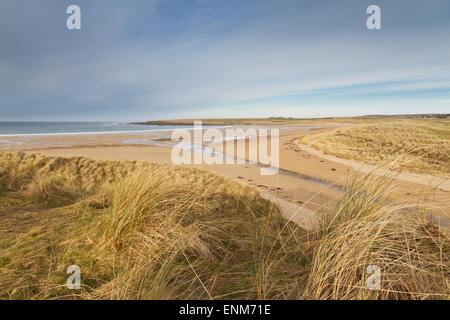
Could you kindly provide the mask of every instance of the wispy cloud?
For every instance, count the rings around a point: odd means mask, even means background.
[[[45,119],[134,120],[207,116],[260,116],[283,115],[290,116],[345,115],[383,113],[449,112],[448,94],[450,87],[450,2],[437,0],[431,1],[377,1],[382,9],[382,30],[370,31],[365,28],[365,11],[370,1],[198,1],[177,0],[159,1],[41,1],[4,0],[0,5],[0,119]],[[82,7],[82,31],[65,30],[65,7],[75,2]]]

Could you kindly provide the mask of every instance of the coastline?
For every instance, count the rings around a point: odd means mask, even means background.
[[[256,188],[263,192],[268,192],[281,199],[314,211],[320,211],[324,203],[334,203],[340,196],[340,191],[313,181],[317,179],[341,186],[345,184],[349,176],[356,171],[352,166],[329,159],[324,159],[319,155],[303,150],[295,142],[300,136],[324,130],[331,128],[307,128],[303,127],[293,128],[289,126],[280,132],[280,169],[287,172],[280,172],[273,176],[261,176],[257,166],[249,164],[215,165],[187,165],[216,173]],[[171,144],[167,142],[167,136],[160,130],[134,133],[128,132],[124,133],[60,135],[52,136],[45,135],[26,137],[21,137],[28,141],[23,141],[10,150],[2,151],[24,151],[28,153],[38,152],[50,156],[75,157],[81,156],[101,160],[133,160],[160,163],[171,163]],[[408,181],[395,181],[398,189],[394,199],[406,202],[414,202],[423,197],[423,190],[427,187]],[[435,208],[442,200],[442,204],[448,197],[448,192],[440,190],[435,190],[436,196],[431,200],[423,199],[428,206]],[[450,218],[450,214],[447,209],[437,208],[434,212]],[[148,139],[152,143],[125,143],[126,140],[138,140]],[[311,182],[301,176],[312,177]],[[160,140],[167,145],[157,145]],[[6,146],[0,142],[0,148]]]

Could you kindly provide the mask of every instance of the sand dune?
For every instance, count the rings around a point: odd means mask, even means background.
[[[316,183],[315,179],[338,185],[344,185],[350,174],[362,167],[338,158],[326,157],[316,150],[306,148],[297,144],[297,139],[302,136],[314,132],[329,130],[329,128],[298,128],[290,126],[281,130],[280,137],[280,167],[286,172],[281,172],[273,176],[261,176],[259,168],[251,165],[238,164],[228,165],[188,165],[192,167],[199,167],[233,179],[240,182],[257,188],[262,192],[271,194],[275,197],[310,210],[320,212],[326,202],[327,206],[337,200],[341,195],[340,191],[325,184]],[[79,146],[75,146],[76,142],[74,137],[60,137],[58,142],[63,144],[65,139],[69,139],[69,147],[51,148],[32,148],[26,152],[37,151],[46,155],[65,156],[83,156],[101,160],[136,160],[160,163],[171,163],[171,148],[167,147],[147,145],[127,145],[122,142],[130,138],[129,134],[99,136],[88,140],[90,145],[83,145],[83,136],[77,136]],[[443,205],[448,201],[448,181],[439,185],[439,189],[433,189],[433,196],[429,198],[430,191],[425,189],[438,183],[434,178],[411,175],[404,173],[397,180],[398,187],[393,200],[399,200],[409,203],[422,202],[432,209],[433,213],[450,218],[449,209]],[[137,135],[133,139],[148,139],[149,135]]]

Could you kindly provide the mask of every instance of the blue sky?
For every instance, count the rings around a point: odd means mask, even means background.
[[[274,116],[303,117],[346,116],[370,114],[450,113],[450,0],[362,0],[322,1],[204,0],[0,0],[0,120],[93,120],[132,121],[204,117],[265,117]],[[66,28],[66,7],[72,4],[80,5],[82,13],[82,30],[71,31]],[[372,4],[380,5],[382,14],[382,30],[367,30],[366,25],[366,8]]]

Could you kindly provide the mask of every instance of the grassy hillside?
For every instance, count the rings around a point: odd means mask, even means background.
[[[47,158],[40,155],[19,153],[0,153],[0,298],[5,299],[331,299],[432,299],[448,298],[449,256],[448,236],[435,227],[425,224],[419,214],[397,214],[402,208],[389,206],[384,199],[389,187],[383,180],[355,179],[338,206],[331,209],[320,231],[308,234],[282,219],[277,209],[261,198],[255,190],[207,172],[179,167],[135,162],[105,162],[79,158]],[[382,270],[382,291],[372,291],[365,287],[367,264],[378,264]],[[65,272],[69,265],[77,265],[82,269],[82,291],[70,291],[65,285],[68,276]]]
[[[16,153],[0,155],[0,182],[2,186],[0,216],[2,223],[0,239],[0,297],[17,299],[66,298],[73,294],[86,299],[166,299],[189,298],[196,299],[225,298],[295,298],[304,275],[305,257],[292,249],[296,238],[279,237],[288,233],[300,238],[301,234],[293,225],[285,226],[285,222],[269,202],[263,200],[256,191],[210,173],[178,167],[134,162],[99,162],[83,158],[62,159]],[[80,265],[84,284],[82,292],[71,292],[65,286],[66,278],[65,269],[71,264]],[[276,254],[283,244],[292,247],[283,251],[283,255]],[[288,275],[283,274],[285,268],[290,271]],[[295,290],[285,290],[286,286]]]
[[[258,118],[216,118],[194,119],[163,120],[140,122],[135,124],[148,125],[192,125],[197,120],[201,120],[204,125],[311,125],[334,124],[352,124],[375,123],[379,122],[390,123],[388,122],[415,120],[426,117],[428,121],[450,121],[450,114],[432,115],[427,115],[402,115],[384,116],[378,115],[355,117],[340,117],[318,118],[292,118],[280,117]]]
[[[370,124],[363,124],[342,128],[327,132],[303,137],[300,141],[321,150],[326,153],[349,159],[359,160],[378,165],[380,161],[389,162],[395,159],[402,158],[397,164],[398,168],[414,172],[436,173],[449,176],[450,170],[450,120],[440,119],[425,119],[421,120],[410,120],[390,122],[381,122]]]

